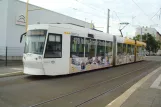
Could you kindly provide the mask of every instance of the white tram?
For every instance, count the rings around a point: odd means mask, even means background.
[[[61,75],[74,73],[87,71],[97,69],[124,64],[130,63],[143,60],[145,55],[144,52],[146,44],[142,42],[132,40],[121,37],[118,37],[101,32],[93,29],[85,28],[81,26],[70,24],[39,24],[35,25],[29,25],[27,33],[22,34],[20,40],[21,42],[24,35],[25,37],[25,48],[23,56],[24,70],[24,74],[37,75]]]

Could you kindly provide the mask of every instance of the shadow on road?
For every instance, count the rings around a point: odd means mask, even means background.
[[[97,72],[99,72],[104,69],[100,69],[98,70],[94,70],[83,72],[76,73],[63,75],[53,76],[39,75],[29,75],[25,77],[26,79],[33,80],[48,80],[57,79],[66,78],[70,78],[74,76],[75,77],[86,74],[91,73],[92,76],[92,73]],[[107,70],[108,69],[110,68],[103,68]]]

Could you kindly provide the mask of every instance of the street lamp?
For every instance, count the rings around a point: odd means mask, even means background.
[[[121,34],[122,38],[123,37],[122,30],[130,23],[126,22],[122,22],[121,24],[120,22],[120,26],[119,30]],[[121,25],[125,25],[122,27],[121,29]]]

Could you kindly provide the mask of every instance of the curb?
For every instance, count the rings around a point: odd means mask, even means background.
[[[0,74],[0,78],[12,76],[16,76],[23,75],[25,74],[21,71],[17,71],[19,72],[14,72],[8,73]]]

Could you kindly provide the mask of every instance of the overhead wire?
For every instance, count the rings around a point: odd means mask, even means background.
[[[141,10],[144,14],[145,15],[149,17],[147,13],[146,15],[146,13],[137,3],[133,0],[131,1]]]
[[[79,1],[80,0],[73,0],[87,7],[97,11],[100,12],[104,13],[102,12],[105,11],[99,8],[93,7],[95,6],[88,5]],[[97,15],[91,14],[93,13],[86,12],[76,9],[76,10],[84,13],[93,15],[94,16],[98,17],[98,13]],[[116,21],[120,20],[118,21],[121,22],[120,18],[117,13],[116,11],[113,11],[115,14],[118,20]],[[144,11],[144,10],[141,9],[140,6],[139,6],[132,0],[140,9],[141,10],[143,11],[145,15],[149,17]],[[106,18],[107,18],[107,17],[99,15],[100,16]],[[105,1],[107,2],[109,1]],[[103,1],[105,2],[104,0]],[[99,18],[100,18],[100,17],[99,16]],[[112,20],[113,20],[113,19],[112,18]],[[154,23],[154,22],[153,21],[153,23]]]
[[[113,11],[120,22],[121,22],[120,18],[118,16],[116,11]]]
[[[137,3],[133,0],[132,1],[144,14],[144,15],[148,17],[148,18],[152,23],[156,24],[149,16]]]
[[[160,13],[160,9],[150,18],[153,19],[158,13],[159,11]]]
[[[106,18],[105,16],[97,15],[99,14],[96,15],[92,13],[83,11],[82,10],[71,7],[70,8],[80,12],[92,15],[93,16],[97,16],[95,17],[101,18],[99,16]]]
[[[104,11],[104,10],[96,8],[95,8],[92,6],[90,6],[77,0],[74,0],[81,4],[87,7],[97,11],[100,12]]]
[[[79,1],[80,0],[74,0],[81,4],[85,6],[94,10],[96,10],[100,12],[105,11],[99,8],[93,7],[95,6],[90,6],[86,4]],[[119,21],[121,22],[120,18],[118,16],[116,11],[115,10],[115,14]],[[103,18],[108,18],[106,16]],[[85,13],[87,13],[86,11]],[[101,16],[100,14],[99,16]],[[91,14],[91,13],[90,12],[90,14]],[[103,15],[103,14],[102,13],[102,15]]]

